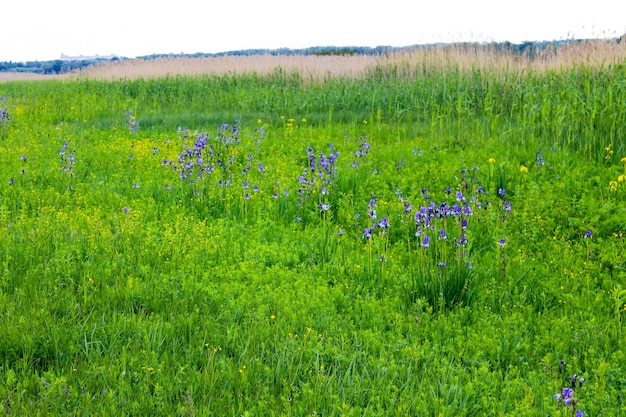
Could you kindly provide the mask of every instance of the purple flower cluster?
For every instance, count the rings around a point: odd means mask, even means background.
[[[75,149],[68,153],[69,142],[65,141],[59,153],[62,164],[61,171],[68,173],[71,179],[74,175],[73,172],[73,168],[75,164]]]
[[[542,156],[541,150],[537,150],[537,154],[536,159],[534,163],[537,166],[537,170],[545,165],[545,161]]]
[[[414,215],[415,226],[416,228],[415,236],[422,239],[420,246],[427,248],[430,246],[430,237],[426,234],[429,230],[433,231],[437,234],[438,240],[444,241],[448,241],[448,232],[445,227],[452,219],[454,223],[459,226],[458,238],[454,240],[455,245],[465,247],[468,242],[465,232],[468,225],[468,219],[474,215],[473,203],[475,207],[484,207],[481,205],[477,205],[476,201],[473,197],[468,200],[460,191],[455,194],[456,199],[456,203],[452,204],[445,202],[438,204],[433,201],[417,209]],[[404,213],[408,214],[406,208]]]
[[[307,149],[307,156],[308,166],[297,179],[299,187],[297,192],[300,197],[298,202],[298,206],[302,206],[307,197],[315,192],[319,192],[320,196],[327,196],[332,188],[336,186],[337,168],[337,161],[339,154],[335,149],[334,145],[329,146],[329,153],[327,157],[324,152],[320,152],[319,156],[315,154],[313,148],[309,146]]]
[[[256,153],[260,153],[260,145],[263,140],[264,140],[265,136],[265,129],[262,127],[258,127],[252,137],[254,139],[255,151]]]
[[[12,119],[12,115],[8,112],[8,107],[7,105],[8,99],[1,96],[0,97],[0,128],[6,128],[8,122]]]
[[[219,126],[216,141],[222,143],[226,145],[240,145],[239,135],[240,129],[239,124],[241,120],[237,119],[234,124],[223,124]]]
[[[577,417],[584,417],[584,412],[578,408],[574,414],[574,411],[577,407],[579,400],[575,397],[577,388],[582,388],[586,378],[580,377],[576,374],[568,378],[570,383],[569,387],[563,387],[559,393],[553,395],[553,397],[557,402],[558,406],[563,405],[570,408],[573,415]],[[564,374],[566,365],[565,361],[560,361],[559,368],[561,374]]]
[[[184,151],[179,154],[178,159],[178,165],[174,165],[173,169],[178,172],[181,180],[189,179],[192,181],[202,179],[203,175],[210,174],[214,171],[216,164],[227,172],[229,165],[233,163],[232,159],[227,165],[224,161],[220,152],[216,150],[213,144],[209,144],[211,137],[201,132],[194,132],[192,136],[193,142],[192,146],[186,145]],[[173,161],[170,161],[169,165],[173,165]],[[166,165],[167,161],[162,163]],[[185,134],[184,138],[188,137]]]
[[[129,129],[131,133],[135,134],[138,132],[138,128],[139,126],[138,121],[134,115],[132,110],[129,110],[124,112],[125,122]]]
[[[239,170],[236,159],[233,155],[232,147],[240,145],[239,135],[240,129],[238,119],[234,125],[224,124],[219,126],[217,136],[213,138],[201,131],[192,133],[187,129],[178,129],[184,143],[190,140],[194,142],[190,145],[186,143],[184,151],[179,154],[177,162],[164,160],[162,166],[173,166],[173,170],[178,173],[179,177],[182,181],[186,180],[193,184],[208,175],[219,173],[218,185],[224,187],[231,186],[235,175],[235,171]],[[254,157],[251,153],[242,164],[241,172],[242,176],[242,189],[247,190],[250,186],[248,176],[254,165],[260,175],[266,172],[264,165],[260,161],[256,162]],[[252,185],[252,189],[255,193],[259,191],[258,185]]]
[[[380,236],[385,235],[386,231],[391,227],[388,217],[382,217],[380,221],[376,221],[378,215],[376,209],[376,198],[371,198],[368,204],[368,212],[369,226],[364,228],[363,237],[369,240],[372,239],[374,233],[376,229],[380,229]],[[361,217],[358,213],[354,217],[356,221]]]
[[[364,135],[359,138],[359,144],[358,148],[355,152],[355,159],[351,165],[355,168],[359,166],[359,160],[366,158],[370,151],[371,147],[370,143],[366,140],[368,135]]]

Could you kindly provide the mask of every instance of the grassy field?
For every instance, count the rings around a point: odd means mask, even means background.
[[[338,59],[320,70],[305,59],[256,71],[255,64],[222,71],[176,72],[176,62],[142,73],[110,72],[38,81],[0,82],[0,358],[0,412],[8,415],[393,416],[513,416],[626,415],[626,348],[623,322],[626,316],[626,134],[626,65],[621,44],[587,44],[586,49],[553,51],[531,60],[468,47],[389,57],[341,71]]]

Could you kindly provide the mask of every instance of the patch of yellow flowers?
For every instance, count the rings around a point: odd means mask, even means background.
[[[626,157],[625,157],[620,160],[624,165],[625,174],[620,175],[617,177],[617,181],[610,181],[609,184],[609,191],[612,192],[618,191],[617,190],[619,183],[621,183],[626,182]]]

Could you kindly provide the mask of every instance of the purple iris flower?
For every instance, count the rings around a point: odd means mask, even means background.
[[[330,210],[331,206],[330,204],[322,203],[321,204],[320,202],[319,207],[321,210],[322,211],[326,211]]]

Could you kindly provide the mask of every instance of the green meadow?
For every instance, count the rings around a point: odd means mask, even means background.
[[[0,86],[0,415],[227,416],[626,416],[626,64],[574,64],[557,69],[512,69],[484,66],[468,69],[449,61],[444,66],[380,64],[359,77],[329,76],[317,80],[298,71],[166,77],[156,79],[8,81]]]

